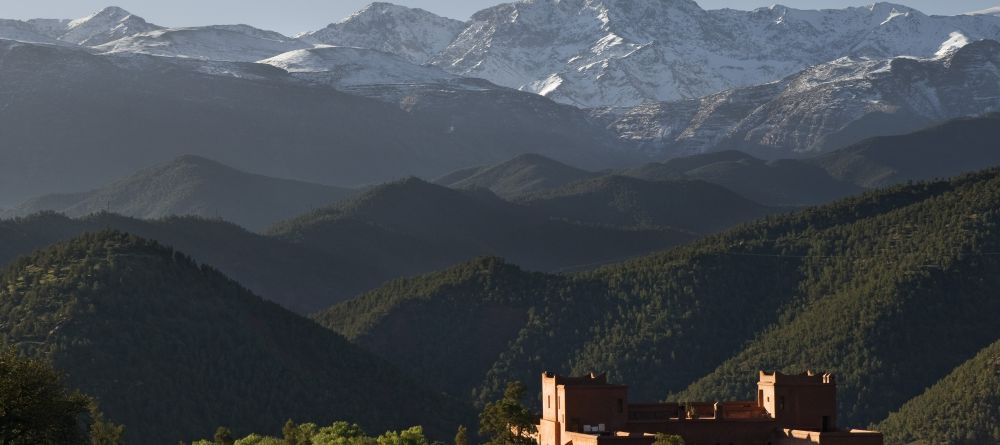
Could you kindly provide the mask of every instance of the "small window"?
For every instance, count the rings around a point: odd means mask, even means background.
[[[547,408],[551,408],[551,395],[550,395],[548,396],[547,397]]]
[[[556,397],[556,409],[560,409],[560,399],[558,395]]]

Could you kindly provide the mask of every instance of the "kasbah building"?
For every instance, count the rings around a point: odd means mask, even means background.
[[[606,374],[577,377],[565,377],[545,372],[542,376],[542,413],[537,436],[538,445],[651,445],[657,433],[681,436],[688,445],[883,445],[882,433],[871,431],[838,428],[836,407],[837,383],[833,375],[807,372],[797,376],[760,371],[756,400],[707,403],[629,403],[627,385],[608,384]]]

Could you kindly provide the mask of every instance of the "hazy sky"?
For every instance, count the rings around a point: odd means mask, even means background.
[[[338,21],[372,1],[370,0],[0,0],[0,17],[22,19],[39,17],[54,18],[74,18],[87,15],[110,4],[116,4],[154,23],[165,26],[186,26],[243,23],[291,34],[320,28],[331,22]],[[502,0],[398,0],[393,3],[426,9],[438,14],[464,20],[477,10],[505,1]],[[895,2],[913,7],[930,14],[958,14],[1000,5],[1000,0],[905,0]],[[785,0],[777,3],[804,9],[869,5],[872,1],[830,0]],[[744,9],[770,5],[769,0],[704,0],[697,2],[707,9],[726,7]]]

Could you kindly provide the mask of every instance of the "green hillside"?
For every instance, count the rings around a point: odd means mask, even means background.
[[[1000,335],[995,315],[1000,309],[1000,300],[993,297],[1000,283],[1000,213],[1000,181],[996,170],[929,187],[947,184],[948,189],[921,202],[873,216],[855,224],[832,227],[823,231],[801,233],[812,248],[799,260],[803,274],[797,304],[786,306],[783,320],[758,334],[741,352],[676,396],[683,399],[747,398],[754,392],[754,369],[793,371],[811,368],[837,373],[842,422],[861,426],[877,421],[950,371]]]
[[[449,392],[481,401],[496,394],[511,377],[537,386],[537,374],[543,370],[571,373],[608,370],[614,380],[628,383],[634,399],[657,400],[672,392],[685,399],[748,398],[758,369],[796,370],[815,368],[840,374],[843,423],[863,426],[878,420],[932,384],[999,335],[994,319],[998,302],[987,298],[999,283],[1000,257],[983,254],[998,251],[997,210],[1000,206],[1000,169],[945,181],[893,188],[784,216],[776,216],[661,253],[592,271],[564,276],[530,274],[496,260],[478,261],[435,274],[395,282],[317,315],[319,320],[383,357],[402,363],[415,356],[427,359],[419,366],[435,375]],[[434,320],[466,320],[472,318],[500,326],[486,342],[474,322],[462,321],[450,328],[435,325]],[[437,351],[464,351],[465,363],[456,365]],[[480,348],[463,345],[483,341]]]
[[[321,309],[372,287],[390,278],[374,266],[357,260],[346,253],[316,251],[304,246],[252,233],[231,223],[194,217],[177,217],[148,221],[103,213],[75,219],[51,213],[44,213],[21,218],[0,221],[0,267],[18,257],[55,243],[68,240],[81,234],[110,228],[127,232],[171,246],[188,254],[200,263],[210,264],[257,294],[294,311],[305,313]]]
[[[119,232],[106,231],[65,242],[13,262],[0,276],[0,336],[30,354],[47,357],[68,374],[68,384],[98,398],[109,419],[126,425],[129,444],[166,444],[210,434],[217,425],[229,425],[236,433],[261,432],[277,433],[285,419],[292,418],[325,424],[337,419],[363,423],[377,431],[421,424],[436,438],[449,438],[457,424],[469,422],[464,405],[440,397],[383,361],[354,346],[332,332],[257,297],[213,269],[199,265],[180,252]]]
[[[1000,371],[1000,340],[979,352],[975,357],[961,365],[940,381],[917,397],[908,402],[877,426],[885,435],[887,445],[898,445],[923,440],[930,444],[953,445],[983,445],[1000,443]]]

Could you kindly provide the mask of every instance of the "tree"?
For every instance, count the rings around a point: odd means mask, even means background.
[[[467,429],[464,425],[460,425],[457,430],[454,440],[454,445],[468,445]]]
[[[301,445],[302,443],[299,430],[294,421],[288,419],[282,428],[283,440],[283,445]]]
[[[497,401],[488,403],[480,415],[480,434],[489,437],[488,445],[532,445],[536,443],[533,436],[537,431],[534,421],[535,417],[522,403],[525,387],[521,382],[515,381],[507,384],[503,398]]]
[[[115,424],[105,419],[103,414],[98,408],[96,402],[92,402],[89,407],[91,422],[89,433],[91,445],[122,445],[125,427],[124,426]]]
[[[657,433],[654,441],[651,445],[685,445],[685,441],[681,436],[662,433]]]
[[[215,444],[220,445],[232,445],[236,442],[230,429],[221,425],[217,429],[214,435],[214,440]]]
[[[87,437],[80,417],[87,413],[90,402],[89,398],[77,392],[71,392],[64,387],[61,375],[47,363],[37,359],[21,357],[12,347],[0,352],[0,439],[0,444],[8,445],[56,443],[69,445],[86,444]]]

